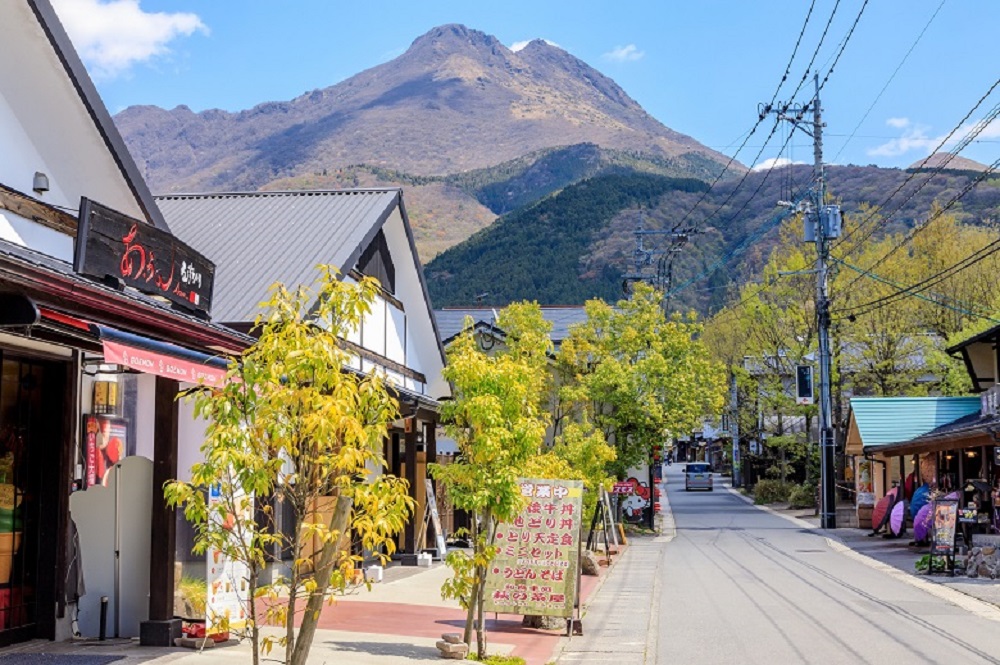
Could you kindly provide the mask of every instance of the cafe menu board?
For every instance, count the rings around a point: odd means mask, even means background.
[[[489,569],[486,582],[485,610],[491,612],[529,615],[572,616],[577,586],[583,486],[581,480],[522,479],[520,483],[521,494],[526,500],[525,506],[519,515],[509,523],[499,523],[495,539],[499,550]]]
[[[959,508],[957,499],[939,499],[934,502],[933,507],[934,522],[931,549],[932,555],[953,556],[955,543],[957,518]]]
[[[247,626],[249,610],[249,570],[246,564],[228,557],[224,551],[209,546],[207,553],[206,635],[241,630]],[[209,513],[214,520],[223,500],[219,485],[213,485],[209,492]],[[253,500],[245,497],[237,497],[236,503],[242,504],[240,520],[253,520]],[[229,530],[232,538],[238,537],[237,518],[229,512],[220,526],[224,529]]]

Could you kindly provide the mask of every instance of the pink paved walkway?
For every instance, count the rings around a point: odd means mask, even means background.
[[[442,633],[463,631],[466,614],[464,610],[411,604],[352,600],[325,606],[319,620],[318,628],[341,631],[395,635],[406,637],[440,638]],[[549,631],[522,627],[520,615],[497,615],[489,614],[486,625],[488,642],[514,645],[512,654],[524,658],[528,665],[544,665],[554,658],[555,650],[564,631]],[[584,576],[581,581],[581,599],[585,603],[608,570],[602,564],[600,577]]]

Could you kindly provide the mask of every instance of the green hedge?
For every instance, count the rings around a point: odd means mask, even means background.
[[[794,486],[789,494],[788,500],[791,508],[816,508],[816,493],[817,487],[812,484],[803,484]]]
[[[788,501],[790,494],[795,486],[791,483],[770,479],[763,479],[758,481],[754,488],[754,502],[757,504],[768,504]]]

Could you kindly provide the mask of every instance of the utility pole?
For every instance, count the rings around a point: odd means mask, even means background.
[[[817,276],[816,307],[818,323],[820,378],[820,421],[819,426],[821,462],[821,529],[836,529],[835,452],[832,417],[831,376],[831,358],[829,332],[830,326],[828,287],[828,270],[829,246],[827,242],[830,229],[824,216],[825,183],[824,178],[821,109],[818,74],[814,77],[815,93],[813,107],[814,168],[816,181],[815,228],[817,259],[816,266]]]
[[[838,206],[825,205],[825,189],[822,134],[823,126],[818,74],[814,74],[815,93],[812,102],[803,106],[784,105],[780,110],[767,105],[759,110],[761,114],[774,113],[811,137],[814,145],[814,194],[812,203],[805,212],[805,241],[816,243],[816,286],[815,305],[817,320],[819,351],[819,447],[821,466],[820,510],[821,528],[836,529],[835,446],[832,416],[830,331],[828,280],[829,241],[839,236],[841,228],[841,214]],[[811,131],[804,126],[803,117],[811,109],[813,117]],[[785,115],[788,110],[794,111],[794,115]]]
[[[738,393],[737,378],[735,373],[731,374],[730,399],[730,432],[732,439],[732,487],[737,488],[742,487],[741,458],[740,451],[738,415]]]

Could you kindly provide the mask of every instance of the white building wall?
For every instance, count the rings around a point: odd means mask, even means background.
[[[0,183],[24,193],[32,195],[33,175],[37,171],[52,175],[52,171],[41,155],[12,109],[6,96],[17,91],[9,91],[5,94],[0,89],[0,145],[3,149],[0,153]],[[46,201],[66,206],[72,205],[65,194],[61,189],[58,182],[54,182],[50,176],[50,191],[44,195]],[[79,200],[72,203],[73,207],[78,206]]]
[[[386,349],[385,356],[392,361],[402,364],[406,363],[406,351],[405,347],[407,319],[406,313],[394,305],[387,303],[386,308],[387,315],[386,338]]]
[[[380,297],[376,297],[371,310],[362,322],[361,344],[365,348],[383,356],[386,356],[386,301]]]
[[[411,250],[400,212],[397,208],[389,218],[383,227],[396,270],[396,290],[395,297],[403,303],[406,316],[405,355],[405,365],[425,375],[428,383],[425,389],[418,391],[436,399],[450,394],[450,388],[441,375],[443,365],[436,334],[415,263],[411,259]]]
[[[178,458],[177,475],[179,480],[190,482],[191,478],[191,468],[195,463],[203,462],[205,458],[201,451],[201,447],[204,443],[208,422],[202,418],[196,417],[194,409],[194,403],[192,399],[184,398],[179,401],[178,435]],[[193,384],[181,384],[181,391],[192,388]]]

